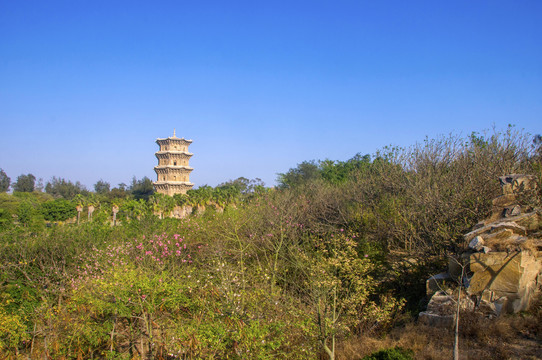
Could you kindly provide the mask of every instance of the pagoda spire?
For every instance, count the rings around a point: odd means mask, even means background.
[[[175,139],[176,135],[175,129],[174,127],[173,136]]]

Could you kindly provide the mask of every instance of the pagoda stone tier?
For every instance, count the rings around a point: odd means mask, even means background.
[[[187,190],[191,189],[194,184],[189,181],[190,172],[194,169],[189,166],[189,160],[193,154],[188,151],[188,147],[193,141],[182,138],[177,138],[174,131],[173,137],[159,138],[155,141],[159,146],[159,151],[155,154],[158,160],[158,166],[154,167],[157,177],[157,181],[153,183],[157,192],[171,196],[178,194],[185,194]]]

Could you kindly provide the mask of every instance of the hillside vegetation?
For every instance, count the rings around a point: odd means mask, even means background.
[[[540,144],[527,134],[510,127],[507,131],[430,139],[406,149],[387,147],[372,155],[357,155],[346,161],[307,161],[279,176],[277,188],[265,188],[260,182],[237,179],[214,188],[204,187],[173,198],[153,194],[143,182],[133,184],[131,193],[124,190],[62,194],[27,192],[0,195],[0,355],[9,358],[213,359],[268,359],[360,358],[384,347],[398,346],[413,350],[417,358],[439,358],[452,354],[448,330],[429,330],[410,322],[424,305],[425,278],[438,272],[447,256],[465,247],[462,235],[491,211],[491,200],[499,194],[498,176],[515,173],[542,175]],[[511,352],[488,351],[475,325],[465,326],[462,335],[470,339],[469,348],[480,348],[477,358],[506,358]],[[540,331],[541,310],[539,304],[523,323],[505,323],[513,331]],[[201,211],[182,219],[167,218],[176,206],[189,205]],[[540,205],[541,193],[537,192],[524,200],[535,206]],[[119,210],[113,227],[112,207]],[[409,359],[409,351],[393,350]],[[84,207],[77,225],[78,206]]]

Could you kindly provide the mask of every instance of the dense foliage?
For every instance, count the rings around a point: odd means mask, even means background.
[[[265,188],[260,181],[241,178],[214,187],[204,186],[173,197],[153,193],[150,179],[133,180],[132,185],[112,188],[101,179],[93,193],[60,190],[75,188],[67,181],[58,178],[47,193],[31,192],[0,193],[0,351],[2,357],[59,358],[272,358],[301,359],[322,357],[337,358],[337,344],[360,334],[380,334],[391,329],[406,311],[417,309],[424,294],[424,281],[448,252],[464,246],[461,235],[490,212],[492,198],[499,194],[497,176],[522,172],[541,176],[540,149],[526,134],[510,130],[489,136],[474,134],[467,138],[453,136],[430,140],[408,149],[387,148],[371,156],[356,156],[347,161],[308,161],[280,176],[278,189]],[[370,358],[409,358],[411,352],[393,348],[374,355]],[[188,210],[183,218],[167,218],[180,209]]]
[[[7,192],[10,186],[11,182],[11,180],[7,175],[3,169],[0,169],[0,192]]]

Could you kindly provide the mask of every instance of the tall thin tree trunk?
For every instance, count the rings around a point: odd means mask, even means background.
[[[463,279],[465,267],[463,265],[460,279],[459,280],[459,287],[457,301],[457,305],[455,317],[454,341],[453,359],[455,360],[459,360],[459,327],[460,307],[461,295],[461,291],[463,284]]]

